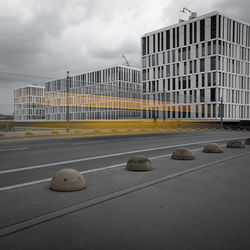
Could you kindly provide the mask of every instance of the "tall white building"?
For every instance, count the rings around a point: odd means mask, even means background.
[[[45,108],[44,103],[45,105],[44,87],[39,86],[35,85],[28,85],[24,87],[16,88],[14,91],[14,120],[17,121],[26,121],[39,120],[43,120],[45,117]]]
[[[181,20],[177,24],[147,33],[142,38],[142,79],[144,106],[143,118],[178,119],[220,120],[220,101],[222,96],[224,104],[224,120],[231,121],[237,121],[250,120],[250,101],[249,97],[250,89],[250,28],[249,24],[228,17],[216,11],[199,17],[193,16],[187,21]]]
[[[48,82],[45,84],[46,100],[46,109],[45,116],[46,120],[66,120],[66,115],[67,105],[69,106],[70,120],[81,120],[116,119],[141,119],[141,95],[142,91],[141,84],[141,70],[128,66],[118,65],[77,75],[70,77],[69,84],[69,98],[67,103],[67,96],[66,79],[61,79]]]

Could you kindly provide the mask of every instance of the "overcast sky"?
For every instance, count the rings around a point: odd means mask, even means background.
[[[205,1],[197,0],[70,0],[0,0],[0,113],[11,113],[13,109],[13,88],[28,83],[41,83],[48,79],[37,76],[42,76],[51,78],[64,77],[67,70],[74,74],[106,66],[123,63],[121,56],[124,53],[132,66],[140,67],[140,38],[144,33],[176,23],[179,18],[187,19],[188,15],[180,13],[180,9],[185,6],[201,15],[216,10],[250,23],[249,9],[250,5],[250,0],[209,0]],[[2,72],[24,74],[20,75],[7,74]],[[24,76],[32,74],[32,77]]]

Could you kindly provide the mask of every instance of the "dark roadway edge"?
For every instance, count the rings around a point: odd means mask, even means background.
[[[208,163],[186,170],[173,174],[165,176],[140,184],[111,193],[91,200],[87,201],[68,207],[64,208],[39,216],[10,225],[0,228],[0,238],[7,236],[32,227],[64,216],[75,212],[81,210],[97,205],[116,198],[123,196],[141,189],[146,188],[165,181],[190,173],[209,167],[222,162],[243,156],[250,154],[250,152],[246,152],[248,153],[243,153],[239,154],[219,160]]]
[[[218,129],[219,130],[214,131],[210,128],[209,131],[199,130],[201,131],[180,131],[160,132],[155,133],[153,132],[149,133],[129,134],[108,135],[85,136],[65,136],[67,137],[60,136],[41,138],[30,138],[14,139],[0,138],[0,144],[2,143],[3,144],[9,142],[14,142],[18,143],[31,141],[35,142],[44,141],[42,140],[61,141],[77,140],[80,139],[90,140],[103,139],[101,140],[108,139],[119,139],[128,138],[126,139],[137,137],[143,137],[158,136],[160,137],[164,135],[170,135],[168,134],[174,135],[178,135],[183,134],[190,135],[191,133],[216,132],[228,133],[235,132],[244,132],[242,131],[232,131],[224,130],[222,131]]]

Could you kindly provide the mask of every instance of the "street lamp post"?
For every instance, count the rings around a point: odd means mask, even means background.
[[[223,101],[223,97],[221,97],[220,104],[220,119],[221,117],[220,121],[221,125],[221,129],[223,129],[223,120],[224,112]]]
[[[67,71],[66,84],[66,93],[67,91],[66,96],[67,94],[66,99],[66,129],[68,133],[69,131],[69,122],[70,118],[69,109],[69,92],[70,76],[69,78],[70,71]]]

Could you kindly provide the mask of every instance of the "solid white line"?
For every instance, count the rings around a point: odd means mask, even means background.
[[[13,148],[11,149],[1,149],[0,152],[3,152],[14,151],[27,150],[31,148]]]
[[[25,183],[9,186],[4,187],[0,188],[0,192],[20,188],[29,186],[43,183],[48,182],[52,180],[52,178],[45,178],[47,179],[43,179],[35,181]],[[94,169],[90,170],[82,171],[79,173],[84,174],[91,173],[105,170],[114,168],[121,167],[126,165],[126,161],[125,163],[118,164],[105,167],[101,168]],[[162,155],[154,157],[148,158],[151,160],[167,157],[173,155],[171,154],[164,154],[166,155]],[[226,158],[221,160],[215,161],[215,163],[218,162],[229,159],[237,157],[243,155],[249,154],[249,152],[245,153],[239,154],[238,155],[231,157]],[[204,148],[200,148],[191,150],[192,151],[198,151],[203,149]],[[195,169],[201,168],[199,166],[194,168]],[[224,146],[226,144],[224,144],[220,146]],[[188,171],[190,170],[186,170],[184,171]],[[212,163],[207,163],[210,164]],[[203,166],[202,164],[201,166]]]
[[[93,144],[107,142],[103,140],[104,141],[92,141],[88,142],[76,143],[72,143],[72,146],[79,145]]]
[[[157,150],[162,149],[172,148],[176,147],[192,145],[202,144],[206,143],[215,142],[228,140],[246,138],[244,137],[237,138],[223,139],[207,141],[202,141],[198,142],[181,144],[175,145],[164,146],[153,148],[138,150],[124,152],[98,156],[85,158],[78,159],[65,161],[58,162],[52,163],[44,164],[33,166],[20,168],[14,169],[4,170],[0,171],[0,175],[2,174],[6,174],[16,172],[18,172],[30,170],[55,166],[72,163],[81,162],[86,161],[99,159],[117,156],[135,153],[139,153],[144,152]]]
[[[8,186],[0,188],[0,192],[9,190],[19,188],[43,183],[48,182],[52,180],[52,178],[48,178],[40,180],[25,183],[13,185],[12,186]],[[123,163],[114,165],[113,165],[105,167],[94,169],[83,171],[80,172],[80,174],[84,174],[96,172],[110,169],[125,166],[126,164],[126,162]],[[148,158],[151,160],[171,156],[171,154],[164,154],[159,156]],[[203,148],[198,148],[190,151],[198,151],[202,149]]]

